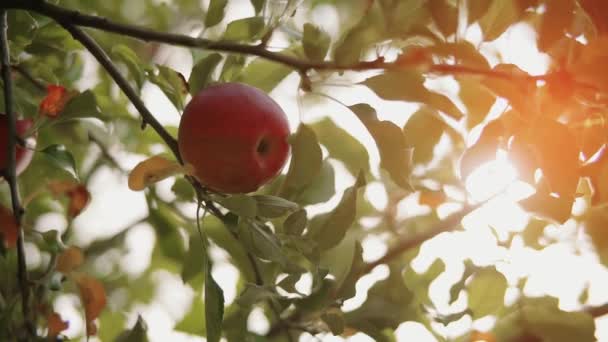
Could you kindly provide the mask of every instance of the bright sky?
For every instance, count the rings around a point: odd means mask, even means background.
[[[528,295],[548,294],[560,297],[560,306],[564,309],[577,309],[579,293],[589,284],[589,302],[593,304],[608,302],[608,294],[600,284],[608,284],[608,273],[589,249],[575,256],[572,240],[576,232],[573,224],[567,223],[562,227],[552,227],[547,231],[552,236],[563,237],[564,241],[538,252],[525,247],[519,241],[509,250],[497,246],[496,236],[503,239],[509,231],[522,231],[529,217],[515,204],[516,200],[530,191],[530,187],[516,181],[517,174],[503,155],[499,153],[497,160],[478,169],[465,184],[471,198],[481,201],[497,194],[502,194],[465,219],[463,232],[444,234],[424,244],[419,257],[414,260],[413,269],[423,272],[438,256],[446,263],[446,271],[431,286],[430,293],[438,309],[457,310],[467,305],[463,295],[451,308],[447,303],[447,289],[462,273],[462,260],[470,258],[479,264],[497,264],[513,287],[521,276],[530,277],[524,292]],[[76,221],[75,243],[85,245],[100,236],[110,236],[147,214],[143,193],[129,191],[124,175],[106,169],[96,174],[91,182],[92,204]],[[160,270],[156,275],[158,287],[156,299],[150,305],[141,305],[128,314],[130,325],[140,313],[148,324],[150,341],[200,341],[205,340],[173,331],[173,327],[189,309],[194,293],[179,277]],[[340,104],[310,95],[301,98],[297,92],[298,76],[292,74],[271,94],[288,115],[293,130],[300,121],[310,122],[327,115],[357,138],[368,148],[373,174],[378,175],[379,158],[372,139],[358,120]],[[532,31],[524,25],[519,25],[506,33],[492,46],[483,46],[482,51],[494,64],[499,60],[517,65],[533,74],[542,74],[546,69],[547,59],[535,49]],[[345,103],[368,102],[377,109],[381,119],[390,120],[402,125],[418,106],[404,103],[380,101],[369,89],[351,86],[353,80],[336,78],[327,82],[334,85],[322,88]],[[130,274],[137,275],[147,268],[155,235],[151,227],[144,224],[131,229],[127,237],[128,255],[120,264]],[[235,300],[238,271],[226,261],[225,252],[216,249],[212,253],[217,260],[212,273],[224,291],[227,305]],[[146,103],[164,124],[178,125],[179,116],[171,104],[157,88],[148,85],[143,93]],[[71,322],[67,336],[79,335],[83,328],[82,313],[77,310],[79,303],[77,296],[63,295],[57,301],[55,309]],[[350,311],[362,304],[371,285],[389,274],[386,266],[380,266],[357,282],[357,296],[344,304],[344,311]],[[185,49],[162,49],[157,62],[166,63],[187,76],[192,66],[190,55]],[[436,341],[419,323],[406,322],[395,331],[400,341]],[[493,321],[487,319],[475,322],[466,317],[439,330],[449,337],[455,337],[472,328],[489,329]],[[386,249],[384,241],[376,236],[363,240],[364,260],[371,261],[382,256]],[[387,193],[378,183],[371,183],[365,193],[379,210],[387,205]],[[336,162],[336,194],[340,193],[355,180]],[[118,148],[111,151],[126,169],[131,168],[144,157],[126,154]],[[249,319],[250,329],[262,333],[269,327],[260,310],[256,310]],[[66,221],[58,214],[48,214],[43,227],[66,227]],[[250,15],[232,0],[228,13],[230,20]],[[598,320],[598,339],[608,339],[608,319]],[[310,208],[312,213],[328,211],[337,204],[337,196],[328,203]],[[326,19],[338,16],[330,6],[323,6],[315,14]],[[476,44],[480,39],[480,29],[473,27],[467,31],[466,38]],[[409,198],[403,204],[408,213],[418,210],[415,198]],[[160,184],[162,194],[170,198],[172,181],[166,180]],[[360,333],[345,340],[360,342],[373,340]],[[325,29],[331,33],[338,30],[331,23],[338,20],[322,20]],[[310,282],[310,278],[305,278],[297,286],[305,292]],[[323,341],[344,341],[341,337],[322,336]],[[507,295],[513,300],[519,293],[512,287]],[[96,63],[89,61],[86,70],[93,71]],[[304,336],[300,341],[316,341],[311,336]],[[38,263],[40,258],[29,257],[30,263]],[[575,244],[589,244],[576,237]],[[445,205],[443,212],[447,214],[451,207]],[[109,300],[121,300],[119,294]],[[95,78],[84,77],[91,83]]]

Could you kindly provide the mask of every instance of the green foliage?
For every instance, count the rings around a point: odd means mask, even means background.
[[[93,1],[69,0],[46,2],[6,0],[14,112],[21,118],[33,119],[34,125],[22,143],[34,153],[31,164],[17,179],[24,212],[21,228],[25,242],[28,283],[19,283],[19,250],[13,246],[12,198],[7,180],[0,183],[0,340],[53,340],[52,329],[63,325],[50,319],[58,298],[77,298],[89,332],[95,324],[102,341],[148,341],[146,321],[128,321],[140,307],[172,294],[158,292],[158,275],[174,277],[195,294],[174,330],[213,341],[296,341],[304,332],[348,336],[361,332],[377,341],[397,341],[404,322],[416,322],[442,342],[452,325],[493,315],[495,321],[484,334],[472,330],[454,341],[595,341],[595,319],[605,313],[605,308],[581,307],[576,311],[561,310],[556,297],[527,297],[522,285],[509,289],[510,269],[471,261],[487,247],[501,249],[500,263],[508,264],[521,249],[534,259],[557,243],[570,245],[574,254],[597,254],[600,264],[608,264],[607,212],[608,176],[606,123],[608,6],[604,0],[490,0],[365,0],[245,1],[213,0],[138,1]],[[144,189],[145,209],[138,220],[120,230],[105,226],[94,232],[89,227],[96,218],[124,215],[109,209],[74,219],[70,214],[79,205],[86,210],[90,195],[97,209],[110,186],[126,186],[127,165],[152,156],[170,154],[178,117],[168,117],[145,92],[153,84],[179,113],[199,91],[217,82],[242,82],[259,88],[284,102],[293,129],[289,167],[259,191],[246,194],[224,194],[202,187],[185,166],[182,174]],[[475,170],[496,158],[500,149],[534,193],[516,201],[529,217],[526,225],[497,233],[496,246],[448,245],[456,260],[448,260],[446,251],[424,242],[444,232],[438,240],[487,233],[493,223],[479,222],[474,213],[462,221],[444,217],[455,207],[476,208]],[[63,13],[62,8],[98,15],[84,30],[107,54],[113,65],[168,133],[163,140],[153,122],[144,120],[114,80],[62,25],[82,25],[81,16]],[[544,66],[514,65],[509,51],[495,50],[521,22],[535,34],[530,36],[549,63]],[[155,234],[149,262],[137,275],[123,268],[123,258],[133,243],[134,228]],[[308,118],[331,98],[344,102],[353,115]],[[248,322],[257,308],[271,325],[268,333],[251,333]],[[359,280],[369,273],[380,274],[389,272],[362,294]],[[373,246],[377,240],[387,245],[386,256],[377,261],[369,261]],[[219,277],[227,263],[239,272],[234,285]],[[303,96],[307,91],[328,95],[308,108]],[[430,256],[434,261],[422,272],[415,271],[416,259]],[[595,284],[587,284],[578,301],[587,306]],[[222,287],[237,288],[236,298],[227,306]],[[448,286],[439,286],[462,263],[461,274]],[[55,98],[48,85],[63,87],[66,97]],[[349,311],[342,304],[355,296],[361,305]],[[348,98],[330,90],[335,85],[348,86]],[[324,14],[336,12],[337,25],[326,25]],[[0,91],[0,113],[6,112],[5,91]],[[514,302],[504,301],[510,291],[521,291]],[[78,247],[79,256],[65,257],[70,247]],[[76,340],[86,333],[84,329],[65,337]],[[407,112],[400,112],[395,102],[409,104]],[[184,72],[183,53],[193,66]],[[135,23],[142,27],[127,30],[119,26]],[[441,297],[448,299],[449,309],[438,303]],[[22,307],[24,287],[30,300]],[[592,245],[577,243],[582,234]],[[26,323],[31,324],[36,336],[30,336]],[[41,108],[49,104],[56,117]],[[447,292],[435,297],[434,288]]]

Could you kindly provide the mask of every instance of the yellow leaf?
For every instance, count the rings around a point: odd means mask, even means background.
[[[179,173],[187,173],[187,168],[183,167],[178,163],[174,161],[171,161],[160,156],[154,156],[139,163],[129,174],[128,183],[129,188],[134,191],[140,191],[153,184]]]

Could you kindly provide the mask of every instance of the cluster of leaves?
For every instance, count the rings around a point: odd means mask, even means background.
[[[141,318],[128,330],[122,313],[154,299],[154,273],[162,269],[178,275],[196,294],[191,307],[174,329],[218,341],[222,336],[230,341],[261,340],[289,341],[305,332],[348,336],[360,331],[379,341],[395,340],[394,331],[404,321],[420,322],[440,340],[445,340],[435,327],[453,322],[467,315],[475,319],[494,314],[498,320],[491,332],[469,332],[459,340],[541,341],[593,341],[595,328],[591,314],[560,311],[555,298],[521,298],[505,308],[506,277],[494,268],[467,264],[461,279],[449,289],[452,302],[466,292],[468,309],[455,314],[438,313],[428,293],[429,286],[447,267],[439,258],[423,273],[414,272],[410,264],[419,252],[415,246],[389,261],[389,277],[372,285],[363,304],[354,311],[342,312],[342,304],[356,294],[356,282],[371,269],[363,260],[362,240],[369,235],[390,236],[389,249],[414,235],[432,232],[440,220],[437,208],[451,200],[444,191],[447,185],[462,189],[463,180],[479,165],[494,158],[498,149],[505,150],[524,181],[536,186],[536,193],[520,203],[535,217],[521,234],[527,246],[538,249],[546,225],[574,220],[587,230],[604,264],[608,261],[608,240],[604,231],[608,216],[603,208],[608,197],[605,124],[607,83],[605,78],[608,7],[600,0],[479,0],[462,2],[449,0],[287,1],[279,11],[264,0],[251,0],[252,16],[228,22],[224,19],[229,0],[210,0],[207,9],[194,0],[126,2],[122,1],[86,2],[65,0],[58,5],[106,17],[119,22],[142,22],[146,28],[162,31],[179,30],[184,22],[204,27],[207,38],[244,47],[259,56],[192,49],[193,67],[188,79],[166,65],[152,63],[159,47],[156,43],[142,43],[125,36],[94,32],[94,37],[139,94],[145,85],[156,85],[180,112],[190,96],[214,82],[242,81],[269,92],[292,73],[300,72],[303,90],[312,90],[338,71],[384,68],[359,82],[384,100],[421,104],[402,128],[390,120],[381,120],[375,108],[362,102],[347,107],[374,140],[380,159],[380,177],[375,177],[367,148],[331,119],[300,125],[291,138],[292,154],[289,170],[255,193],[227,196],[195,189],[187,178],[173,178],[173,199],[161,196],[149,178],[132,178],[135,188],[144,190],[149,214],[141,221],[152,227],[157,237],[149,267],[134,279],[114,264],[114,276],[97,276],[94,264],[116,251],[122,254],[128,230],[79,248],[63,245],[73,234],[73,220],[89,203],[88,182],[99,170],[108,167],[125,172],[108,151],[111,146],[146,158],[157,154],[164,141],[128,108],[128,101],[102,69],[97,70],[97,80],[86,90],[76,91],[85,79],[82,46],[53,20],[35,11],[9,10],[9,47],[14,71],[16,113],[35,120],[36,150],[32,164],[18,179],[25,210],[23,226],[18,228],[7,208],[0,210],[0,340],[24,335],[32,322],[50,337],[59,336],[68,326],[51,307],[58,294],[76,292],[82,300],[87,336],[98,333],[102,340],[146,341],[146,324]],[[551,58],[548,74],[534,77],[512,64],[490,63],[473,43],[460,38],[465,28],[479,26],[484,43],[493,41],[521,21],[536,30],[539,49]],[[210,245],[224,250],[240,274],[237,300],[228,306],[214,276]],[[28,268],[31,285],[24,290],[18,286],[16,235],[22,228],[26,238],[49,262]],[[340,9],[343,32],[334,38],[311,22],[297,24],[294,10],[310,12],[326,4]],[[415,195],[430,213],[404,220],[395,215],[399,202]],[[262,307],[272,326],[265,337],[246,330],[248,317],[255,307]],[[363,194],[368,182],[382,183],[390,197],[387,208],[379,211]],[[280,54],[294,59],[279,63],[268,58],[273,35],[281,33],[290,44]],[[458,84],[458,93],[444,94],[430,88],[426,80],[447,76]],[[44,214],[63,212],[69,224],[61,232],[39,225]],[[342,165],[356,181],[340,194],[335,194],[336,165]],[[337,195],[341,200],[328,212],[311,216],[309,206],[326,202]],[[200,221],[182,209],[186,203],[198,203],[210,210]],[[104,311],[106,296],[126,291],[128,300]],[[572,205],[576,198],[585,199],[588,209],[580,216],[572,216]],[[499,117],[487,117],[499,98],[509,104]],[[18,303],[25,290],[31,292],[28,317]],[[441,140],[449,141],[449,152],[439,159],[435,149]],[[467,147],[464,138],[475,129],[482,131],[475,144]],[[10,191],[2,184],[1,207],[10,208]],[[306,276],[313,280],[308,291],[298,290],[297,283]],[[146,167],[166,171],[165,163],[154,158]],[[377,53],[382,50],[399,51],[394,60]],[[373,227],[364,227],[361,218],[375,218]],[[175,136],[176,127],[164,127]]]

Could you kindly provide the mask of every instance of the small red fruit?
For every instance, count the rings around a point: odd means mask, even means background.
[[[7,157],[8,149],[8,116],[4,114],[0,114],[0,171],[4,171],[6,169],[8,162],[8,155]],[[16,150],[16,173],[18,175],[25,170],[32,160],[34,151],[23,146],[17,145]],[[29,119],[18,119],[16,123],[17,134],[21,137],[33,126],[33,120]]]
[[[216,191],[227,193],[245,193],[254,191],[278,174],[285,164],[289,154],[289,145],[287,140],[290,132],[286,115],[275,101],[259,89],[240,83],[224,83],[205,88],[193,97],[184,110],[179,127],[178,138],[179,149],[185,164],[192,165],[194,176],[205,186]]]

